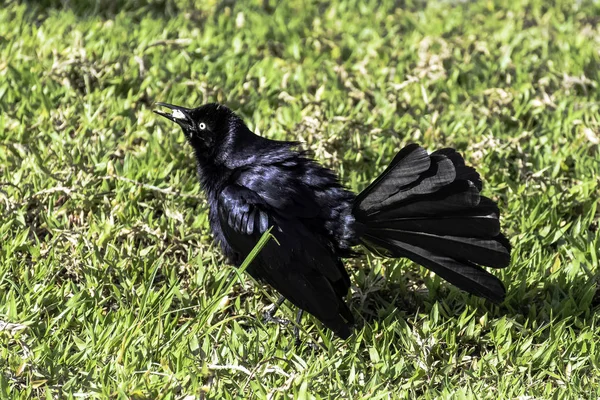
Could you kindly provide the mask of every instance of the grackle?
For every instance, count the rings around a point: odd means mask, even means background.
[[[481,195],[482,184],[479,174],[465,163],[461,155],[453,149],[445,148],[429,154],[417,144],[410,144],[399,151],[385,171],[358,195],[346,190],[332,171],[316,163],[295,142],[270,140],[254,134],[235,113],[223,105],[209,104],[193,109],[157,102],[172,112],[154,111],[179,125],[194,151],[201,185],[208,199],[210,225],[215,239],[229,262],[239,266],[268,227],[276,240],[270,240],[246,270],[255,278],[273,287],[285,298],[299,308],[298,323],[304,310],[314,316],[341,338],[350,337],[354,318],[344,299],[350,289],[350,279],[341,259],[358,255],[352,248],[361,244],[376,255],[393,258],[404,257],[424,266],[464,291],[499,303],[505,298],[505,288],[501,281],[481,267],[503,268],[509,266],[511,246],[500,230],[499,209],[493,201]]]

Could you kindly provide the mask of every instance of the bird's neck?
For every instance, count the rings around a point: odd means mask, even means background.
[[[246,139],[247,133],[243,130],[249,131],[243,124],[239,127],[235,120],[231,120],[225,131],[219,132],[219,139],[208,149],[194,146],[195,157],[197,162],[197,170],[202,188],[209,197],[217,195],[228,182],[236,166],[231,164],[231,160],[235,160],[239,159],[237,152],[238,147],[237,143]]]
[[[216,163],[212,160],[208,160],[204,157],[196,154],[197,166],[197,170],[201,186],[203,190],[209,198],[215,198],[227,183],[230,178],[233,171],[225,165],[221,163]]]

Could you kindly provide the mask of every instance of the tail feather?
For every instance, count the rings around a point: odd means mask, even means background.
[[[435,250],[436,254],[438,254],[458,259],[462,258],[468,255],[470,261],[479,264],[495,268],[504,268],[510,263],[510,251],[494,238],[488,239],[443,235],[439,235],[423,232],[418,232],[394,229],[371,228],[365,233],[371,237],[386,237],[400,242]]]
[[[421,174],[429,169],[431,162],[430,157],[425,150],[415,144],[411,144],[402,149],[396,156],[385,171],[362,192],[356,197],[355,202],[360,212],[369,212],[372,208],[377,208],[382,199],[386,198],[397,192],[399,188],[407,185],[417,180]]]
[[[480,200],[480,196],[475,186],[469,181],[455,181],[430,194],[418,195],[405,201],[401,201],[372,211],[371,215],[375,215],[379,213],[385,213],[390,218],[422,216],[428,216],[451,215],[464,211],[471,210],[479,204]],[[379,220],[382,217],[377,216]]]
[[[386,207],[392,205],[414,198],[417,196],[433,193],[454,181],[456,177],[456,172],[451,161],[445,157],[437,156],[432,156],[430,166],[418,179],[403,187],[397,189],[395,193],[387,198],[383,199],[377,204],[378,208]]]
[[[451,160],[456,170],[456,179],[469,180],[477,187],[478,191],[482,191],[482,181],[480,176],[478,172],[472,167],[466,166],[463,158],[455,149],[449,148],[446,148],[433,152],[432,155],[436,154],[445,156]]]
[[[394,229],[400,225],[404,231],[415,232],[427,232],[436,235],[454,235],[464,237],[471,237],[478,238],[493,237],[500,233],[500,224],[495,214],[486,214],[486,215],[434,217],[414,217],[396,218],[387,220],[383,220],[376,226],[380,229]]]
[[[502,268],[509,265],[511,248],[509,242],[500,232],[499,213],[498,206],[491,200],[479,194],[483,184],[479,175],[472,167],[466,166],[463,157],[453,149],[441,149],[429,155],[418,145],[412,144],[401,150],[384,173],[357,197],[354,206],[354,215],[363,228],[362,243],[375,253],[389,257],[406,257],[426,267],[463,290],[499,302],[504,298],[505,290],[502,282],[479,266]]]
[[[401,213],[392,209],[387,211],[383,211],[371,217],[371,225],[375,225],[379,228],[389,228],[393,229],[401,224],[403,230],[419,232],[427,232],[438,235],[453,235],[465,237],[475,237],[479,238],[488,237],[497,237],[500,233],[499,211],[496,204],[488,198],[481,196],[479,204],[475,207],[471,207],[459,213],[429,216],[425,215],[403,216],[397,216]],[[425,207],[429,204],[425,202]]]
[[[405,257],[427,268],[454,285],[463,290],[475,295],[486,298],[496,303],[500,303],[504,299],[506,291],[502,282],[496,277],[477,265],[468,261],[461,261],[448,257],[436,254],[423,248],[391,239],[385,239],[369,237],[367,243],[372,242],[366,246],[378,254],[377,246],[386,249],[393,249],[388,256],[395,257]]]

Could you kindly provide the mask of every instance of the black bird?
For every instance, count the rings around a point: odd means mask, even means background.
[[[481,267],[504,268],[510,263],[510,244],[500,231],[499,210],[494,202],[480,194],[482,184],[479,174],[465,163],[461,155],[452,149],[446,148],[429,154],[415,143],[401,149],[386,170],[358,195],[346,190],[340,183],[335,173],[311,160],[296,142],[268,140],[251,132],[239,117],[224,105],[210,104],[192,109],[157,102],[173,112],[154,112],[179,124],[195,153],[201,185],[207,196],[212,233],[230,263],[239,266],[269,226],[276,241],[271,239],[247,269],[254,278],[267,283],[283,295],[278,304],[287,299],[300,309],[297,323],[306,310],[342,338],[349,338],[354,318],[344,299],[350,287],[350,279],[341,259],[356,256],[352,248],[361,244],[374,253],[386,257],[405,257],[426,267],[462,290],[498,303],[505,298],[505,288],[501,281]]]

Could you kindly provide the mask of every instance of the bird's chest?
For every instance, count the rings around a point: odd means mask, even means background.
[[[221,249],[228,262],[236,266],[238,266],[243,260],[243,256],[231,246],[229,241],[226,236],[225,230],[219,217],[217,198],[211,199],[209,195],[209,226],[214,239]]]
[[[198,172],[202,188],[206,194],[209,208],[208,216],[210,229],[214,239],[217,244],[221,249],[228,262],[237,266],[242,262],[239,252],[232,248],[227,239],[224,228],[221,224],[218,207],[219,203],[219,195],[221,191],[231,177],[232,171],[224,168],[220,168],[216,166],[199,165]]]

